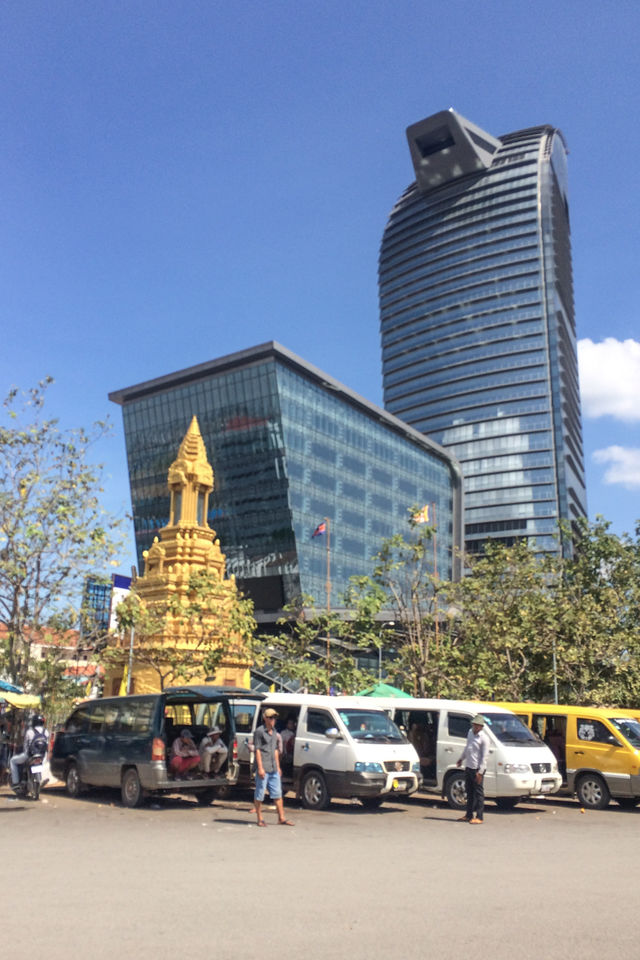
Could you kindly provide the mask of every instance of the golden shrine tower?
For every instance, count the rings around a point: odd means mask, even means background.
[[[160,688],[160,669],[145,652],[153,646],[155,655],[164,648],[168,651],[167,662],[176,660],[176,653],[184,652],[184,660],[189,662],[187,676],[171,677],[166,685],[203,682],[210,673],[202,665],[198,666],[199,640],[179,612],[190,603],[194,575],[207,575],[216,588],[207,610],[216,610],[209,616],[205,613],[199,623],[200,630],[209,633],[209,645],[216,649],[224,645],[225,651],[215,670],[214,684],[244,687],[250,686],[249,670],[251,663],[247,642],[232,625],[232,610],[239,600],[235,577],[225,578],[225,558],[215,532],[207,524],[208,500],[214,486],[214,478],[197,420],[194,416],[168,473],[170,500],[169,523],[160,530],[149,550],[144,551],[145,570],[132,584],[132,590],[149,612],[158,614],[163,620],[162,636],[154,636],[150,644],[147,638],[135,638],[134,646],[131,693],[157,692]],[[123,669],[121,665],[119,678],[112,678],[111,693],[125,692],[120,687]],[[122,637],[121,645],[128,647],[128,638]]]

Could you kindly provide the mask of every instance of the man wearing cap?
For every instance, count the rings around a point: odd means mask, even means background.
[[[214,726],[208,730],[207,734],[201,741],[199,745],[199,751],[202,771],[207,775],[213,774],[214,776],[218,773],[224,762],[228,753],[228,749],[221,739],[221,730],[218,726]]]
[[[255,808],[258,826],[265,828],[266,824],[262,816],[262,806],[267,788],[271,798],[275,803],[278,815],[278,824],[293,826],[293,823],[285,818],[282,795],[280,760],[278,742],[278,735],[275,729],[275,723],[278,713],[272,708],[267,708],[263,713],[263,724],[256,729],[254,736],[255,764],[256,781],[255,788]]]
[[[478,714],[473,717],[463,753],[457,762],[459,768],[464,761],[465,767],[465,783],[467,798],[466,814],[458,820],[480,825],[483,821],[484,791],[483,782],[490,742],[484,728],[486,720],[482,715]]]

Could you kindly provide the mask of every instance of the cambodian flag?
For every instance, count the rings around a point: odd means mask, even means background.
[[[318,537],[326,534],[326,521],[321,521],[315,529],[312,535],[312,538]]]

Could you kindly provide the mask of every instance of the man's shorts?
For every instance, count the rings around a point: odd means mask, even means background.
[[[271,799],[274,800],[280,799],[282,795],[281,781],[280,774],[274,772],[266,773],[263,778],[256,774],[255,788],[255,792],[254,796],[256,801],[260,802],[264,801],[266,791],[268,790]]]

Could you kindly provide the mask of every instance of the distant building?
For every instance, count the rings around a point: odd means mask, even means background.
[[[273,620],[286,603],[309,594],[323,607],[326,601],[326,533],[313,537],[316,528],[328,517],[331,538],[330,567],[332,607],[337,607],[352,575],[371,573],[371,558],[379,550],[383,537],[405,530],[409,507],[433,503],[437,530],[437,566],[442,578],[458,572],[453,550],[461,543],[462,508],[460,471],[455,459],[438,445],[276,343],[271,342],[109,394],[111,399],[122,406],[138,559],[169,520],[166,473],[191,418],[196,414],[214,473],[214,489],[209,502],[208,522],[216,531],[226,558],[226,569],[254,601],[258,620]]]
[[[479,552],[489,537],[510,543],[525,536],[540,550],[554,551],[558,520],[573,521],[587,514],[573,295],[565,144],[561,132],[547,125],[495,137],[449,109],[408,127],[407,136],[416,177],[392,209],[382,240],[379,270],[380,314],[385,408],[450,450],[461,463],[465,480],[465,539],[468,552]]]
[[[82,632],[96,634],[105,633],[117,630],[117,623],[115,617],[115,610],[119,602],[129,591],[131,584],[131,577],[113,573],[109,581],[89,577],[85,580],[82,605],[83,617]]]

